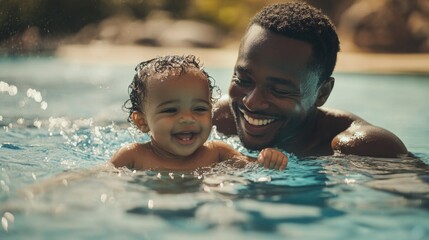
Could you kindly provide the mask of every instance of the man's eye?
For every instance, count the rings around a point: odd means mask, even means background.
[[[301,94],[292,92],[289,90],[285,90],[276,88],[274,88],[270,90],[273,94],[273,95],[280,97],[298,96]]]
[[[242,86],[250,86],[252,83],[252,81],[247,80],[237,77],[239,76],[234,75],[232,78],[232,81],[236,84]]]

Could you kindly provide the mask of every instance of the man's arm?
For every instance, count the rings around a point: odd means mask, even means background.
[[[332,148],[335,153],[346,154],[375,157],[397,157],[401,155],[407,155],[408,151],[403,143],[396,135],[385,129],[375,126],[363,121],[364,122],[355,122],[347,129],[336,136],[331,143]]]
[[[229,98],[226,94],[223,97],[216,102],[213,108],[213,125],[215,125],[217,129],[217,131],[226,135],[235,135],[237,134],[236,130],[236,126],[231,111],[229,104]]]

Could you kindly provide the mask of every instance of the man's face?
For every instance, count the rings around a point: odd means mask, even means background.
[[[308,66],[311,59],[312,51],[311,45],[303,41],[297,40],[273,33],[257,25],[253,25],[248,30],[241,43],[239,53],[229,91],[231,102],[231,108],[236,122],[238,134],[245,147],[252,149],[259,149],[280,143],[285,144],[299,140],[300,136],[306,130],[306,121],[316,108],[315,103],[318,91],[317,76]]]

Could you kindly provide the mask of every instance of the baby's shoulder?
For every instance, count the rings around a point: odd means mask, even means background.
[[[121,147],[118,151],[118,153],[131,153],[136,152],[143,151],[147,148],[147,144],[145,143],[131,143],[126,145],[125,145]]]
[[[115,167],[119,167],[126,166],[130,168],[134,165],[135,161],[141,156],[142,156],[147,148],[147,144],[141,143],[132,143],[121,147],[112,157],[110,161],[110,162],[114,164]]]
[[[209,148],[223,147],[228,146],[229,146],[228,144],[222,141],[218,140],[209,140],[211,141],[206,141],[204,145],[205,146]]]

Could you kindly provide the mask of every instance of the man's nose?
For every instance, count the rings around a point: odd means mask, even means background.
[[[260,90],[256,88],[254,88],[254,89],[246,94],[243,98],[243,103],[248,110],[253,111],[258,111],[267,109],[269,105],[266,98],[265,94]]]

